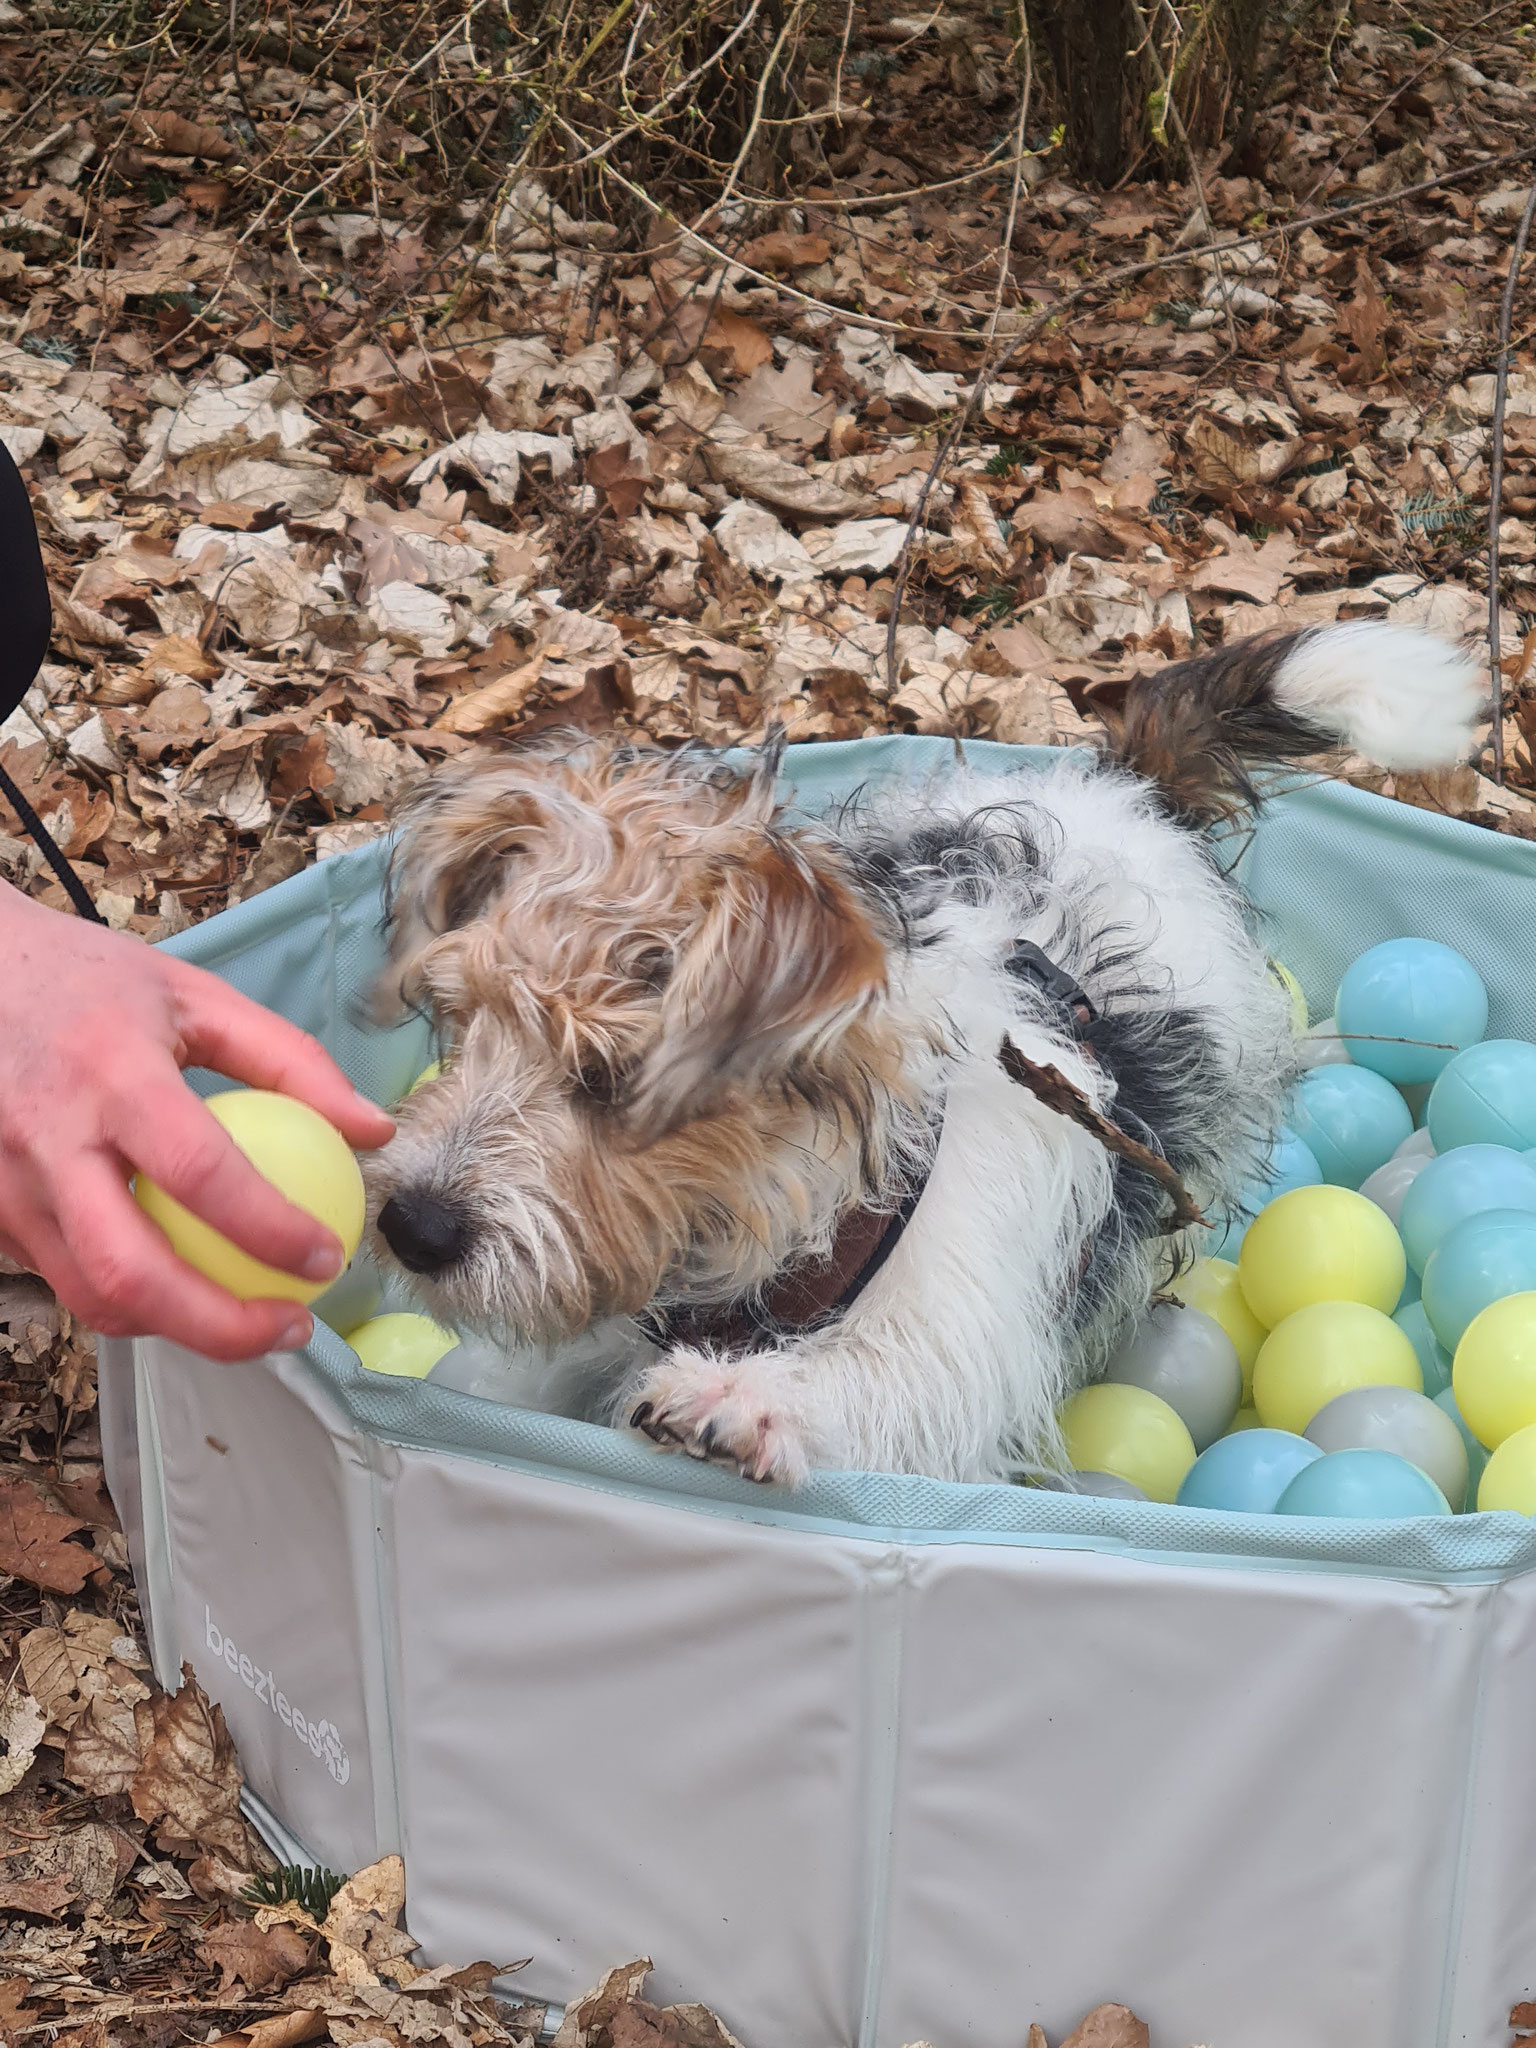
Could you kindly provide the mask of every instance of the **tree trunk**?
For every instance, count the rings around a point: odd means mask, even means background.
[[[1048,57],[1064,127],[1065,160],[1073,173],[1106,186],[1117,182],[1145,146],[1145,101],[1141,63],[1132,56],[1140,39],[1135,17],[1125,0],[1027,0],[1032,32]]]

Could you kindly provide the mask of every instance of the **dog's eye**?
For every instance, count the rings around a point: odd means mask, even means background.
[[[673,972],[674,962],[671,950],[659,946],[648,948],[636,957],[631,970],[635,978],[651,990],[659,991],[665,987]]]
[[[603,1108],[612,1108],[618,1101],[622,1090],[623,1078],[616,1068],[605,1061],[592,1060],[583,1064],[576,1077],[576,1087],[579,1095],[594,1105]]]

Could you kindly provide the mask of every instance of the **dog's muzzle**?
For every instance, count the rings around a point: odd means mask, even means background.
[[[378,1217],[378,1229],[396,1258],[408,1271],[424,1275],[441,1272],[461,1261],[469,1245],[470,1232],[462,1216],[448,1205],[421,1191],[405,1189],[392,1196],[383,1206]]]

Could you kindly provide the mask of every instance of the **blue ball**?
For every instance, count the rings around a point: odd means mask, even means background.
[[[1465,1499],[1468,1510],[1474,1509],[1480,1479],[1491,1453],[1471,1432],[1460,1413],[1451,1388],[1447,1387],[1432,1396],[1435,1402],[1454,1422],[1461,1434],[1468,1453],[1468,1480]]]
[[[1288,1110],[1287,1123],[1314,1155],[1326,1182],[1354,1189],[1386,1161],[1413,1132],[1412,1114],[1396,1089],[1377,1074],[1356,1065],[1328,1065],[1310,1070],[1297,1084]]]
[[[1419,1172],[1403,1197],[1399,1226],[1409,1264],[1422,1275],[1429,1257],[1453,1228],[1468,1216],[1494,1209],[1536,1212],[1536,1163],[1506,1146],[1470,1143],[1431,1159]]]
[[[1262,1208],[1282,1194],[1301,1187],[1322,1184],[1323,1174],[1311,1149],[1287,1125],[1281,1125],[1267,1164],[1266,1177],[1261,1183],[1245,1190],[1239,1200],[1239,1209],[1219,1235],[1214,1227],[1201,1255],[1205,1257],[1224,1259],[1235,1263],[1247,1227]]]
[[[1492,1038],[1456,1054],[1435,1082],[1425,1119],[1438,1154],[1471,1144],[1499,1145],[1521,1150],[1536,1146],[1536,1043]]]
[[[1404,938],[1378,945],[1361,956],[1347,970],[1338,989],[1335,1021],[1352,1060],[1399,1086],[1435,1080],[1457,1053],[1481,1040],[1488,1023],[1488,994],[1482,979],[1467,960],[1447,946],[1426,939]]]
[[[1493,1209],[1465,1218],[1449,1232],[1426,1263],[1422,1283],[1422,1304],[1431,1327],[1440,1343],[1453,1354],[1468,1325],[1483,1309],[1513,1293],[1536,1290],[1536,1216],[1526,1211]]]
[[[1451,1514],[1443,1492],[1425,1473],[1402,1457],[1381,1449],[1359,1448],[1329,1453],[1297,1474],[1281,1496],[1275,1511],[1280,1514],[1371,1519],[1390,1519]]]
[[[1205,1450],[1190,1468],[1176,1497],[1179,1505],[1237,1512],[1270,1513],[1296,1474],[1323,1455],[1316,1445],[1287,1431],[1255,1427],[1222,1438]]]
[[[1423,1392],[1432,1399],[1450,1385],[1453,1360],[1435,1336],[1421,1300],[1416,1298],[1406,1305],[1400,1304],[1392,1319],[1410,1340],[1418,1356],[1423,1378]]]

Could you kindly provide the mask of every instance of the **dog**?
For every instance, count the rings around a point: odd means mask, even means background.
[[[1060,1469],[1059,1403],[1100,1371],[1127,1326],[1194,1247],[1171,1223],[1166,1182],[1004,1071],[1005,1042],[1167,1163],[1212,1220],[1260,1177],[1296,1057],[1287,1001],[1214,858],[1205,828],[1260,801],[1251,764],[1296,762],[1345,745],[1402,771],[1465,760],[1481,705],[1476,669],[1461,652],[1408,628],[1353,622],[1236,646],[1161,669],[1131,688],[1102,753],[1003,776],[959,768],[925,785],[880,789],[814,823],[785,812],[775,744],[742,768],[699,746],[670,752],[608,736],[463,757],[419,784],[398,818],[379,1018],[429,1013],[447,1050],[442,1073],[400,1106],[397,1136],[368,1166],[372,1239],[436,1320],[544,1359],[526,1401],[607,1420],[760,1481],[798,1484],[814,1468],[872,1469],[980,1482]],[[560,1383],[560,1358],[580,1358],[576,1382]]]

